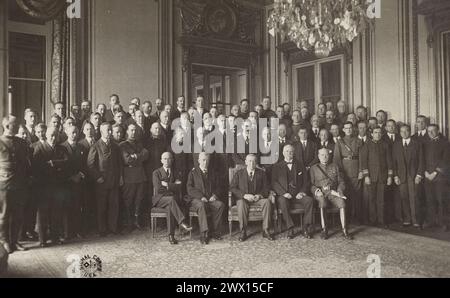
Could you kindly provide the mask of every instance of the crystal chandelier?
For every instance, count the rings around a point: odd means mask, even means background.
[[[373,0],[275,0],[274,4],[274,8],[269,17],[267,23],[270,34],[280,33],[283,40],[287,39],[295,43],[299,49],[306,51],[310,51],[314,50],[315,54],[318,58],[328,57],[332,50],[337,46],[343,46],[346,42],[351,42],[372,23],[372,19],[368,17],[367,12]]]

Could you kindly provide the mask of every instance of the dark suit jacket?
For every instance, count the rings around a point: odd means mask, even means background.
[[[149,153],[147,149],[145,149],[141,142],[133,142],[128,140],[123,142],[119,145],[122,155],[124,167],[123,172],[124,183],[130,184],[135,183],[142,183],[147,181],[147,177],[145,173],[144,166],[144,162],[148,159]],[[137,158],[132,158],[131,155],[136,154]]]
[[[162,137],[156,138],[150,137],[147,142],[144,146],[149,151],[149,156],[147,160],[144,165],[146,174],[148,179],[152,179],[153,173],[154,171],[162,166],[161,161],[161,157],[164,152],[170,151],[164,136],[160,136]]]
[[[68,157],[66,168],[67,177],[69,178],[80,173],[86,174],[86,168],[83,164],[87,157],[83,156],[88,154],[84,148],[79,143],[75,143],[73,147],[66,140],[62,145],[66,150]]]
[[[289,192],[294,198],[299,192],[309,193],[309,178],[306,169],[300,164],[294,160],[292,167],[292,171],[296,179],[289,184],[289,170],[288,166],[284,160],[276,164],[272,169],[272,178],[271,180],[272,190],[276,192],[277,195],[281,196]]]
[[[421,143],[416,139],[411,138],[411,140],[407,148],[405,149],[402,142],[396,142],[393,146],[393,154],[392,152],[393,161],[394,177],[398,176],[401,182],[401,183],[405,183],[409,177],[414,179],[417,175],[424,177],[424,160],[423,149]]]
[[[303,146],[301,142],[300,141],[295,144],[295,158],[297,159],[298,163],[305,165],[306,168],[309,168],[318,163],[318,147],[317,143],[310,140],[308,140],[306,146],[306,150],[303,150]]]
[[[32,165],[33,171],[33,175],[35,179],[37,185],[59,184],[65,181],[67,177],[67,175],[65,171],[67,164],[69,158],[66,149],[62,145],[57,145],[52,149],[48,143],[37,142],[33,155]],[[53,167],[47,162],[52,161]]]
[[[387,182],[388,174],[392,174],[393,169],[392,156],[390,153],[389,146],[387,143],[381,140],[376,143],[369,139],[361,148],[359,157],[360,165],[361,170],[365,176],[369,176],[372,182]]]
[[[248,185],[250,177],[248,175],[247,168],[238,171],[233,178],[230,186],[230,190],[232,193],[235,199],[239,200],[243,199],[245,194],[251,194],[249,191]],[[269,189],[265,172],[263,170],[256,168],[253,180],[254,185],[255,193],[252,193],[254,195],[260,195],[265,198],[267,198],[269,193]]]
[[[85,138],[78,142],[83,152],[82,156],[83,156],[82,164],[83,168],[83,173],[89,177],[87,178],[92,180],[92,176],[91,178],[90,175],[87,165],[87,160],[91,146],[88,141]]]
[[[450,148],[448,141],[441,136],[436,140],[429,140],[425,142],[424,147],[425,166],[425,170],[429,173],[438,172],[436,179],[439,181],[445,179],[445,173],[449,167],[449,154]]]
[[[234,150],[235,153],[232,154],[232,158],[234,165],[245,165],[245,160],[247,155],[251,153],[252,153],[258,156],[257,152],[258,146],[255,147],[255,152],[251,152],[251,148],[250,144],[251,140],[250,140],[249,144],[246,144],[244,139],[242,135],[238,135],[237,137],[236,135]],[[242,141],[245,147],[245,153],[242,153],[242,150],[238,151],[238,143]],[[259,162],[259,157],[258,159],[258,164]]]
[[[185,199],[188,203],[196,199],[200,200],[204,197],[210,200],[211,196],[216,195],[219,199],[219,191],[218,182],[214,171],[208,170],[208,174],[207,177],[203,177],[204,175],[199,168],[195,168],[190,171],[188,176],[187,185],[187,195]]]
[[[104,119],[105,121],[110,123],[114,122],[114,116],[111,109],[107,109],[105,112]]]
[[[108,147],[103,141],[104,140],[99,140],[91,147],[89,153],[87,161],[87,165],[91,176],[96,182],[101,176],[105,181],[101,186],[108,189],[119,187],[120,179],[122,175],[122,170],[123,164],[119,146],[112,141]]]
[[[180,185],[175,184],[176,179],[181,180],[179,173],[171,169],[170,177],[168,177],[166,172],[163,167],[161,167],[153,172],[152,178],[154,191],[152,201],[155,205],[162,197],[167,196],[174,196],[176,197],[180,195]],[[169,187],[162,186],[162,182],[167,182]]]

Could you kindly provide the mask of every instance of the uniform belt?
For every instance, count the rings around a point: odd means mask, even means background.
[[[357,156],[348,156],[350,157],[345,157],[342,159],[347,160],[357,160],[360,158]]]

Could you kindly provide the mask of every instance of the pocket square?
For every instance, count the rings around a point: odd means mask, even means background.
[[[303,174],[303,172],[299,172],[298,175],[299,176]]]

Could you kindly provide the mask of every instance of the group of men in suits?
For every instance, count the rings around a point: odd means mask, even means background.
[[[305,100],[293,111],[288,103],[276,108],[276,112],[271,110],[271,100],[266,96],[253,112],[247,100],[243,100],[226,115],[219,106],[206,110],[204,97],[198,97],[193,106],[186,110],[184,97],[178,97],[175,109],[157,98],[155,114],[152,102],[133,97],[126,112],[122,107],[118,95],[111,95],[109,107],[100,103],[92,113],[89,100],[71,107],[67,118],[64,103],[58,103],[48,125],[38,123],[37,113],[27,108],[23,125],[13,115],[3,119],[3,135],[0,139],[0,241],[9,252],[25,249],[18,240],[39,240],[41,246],[64,243],[68,238],[77,237],[82,238],[94,231],[103,236],[141,228],[150,208],[164,208],[169,214],[169,243],[176,244],[174,232],[177,225],[187,231],[193,230],[186,222],[188,211],[198,213],[201,243],[206,244],[212,239],[221,239],[221,224],[228,207],[227,200],[229,191],[237,207],[240,227],[240,242],[248,238],[248,215],[253,204],[262,212],[263,238],[274,240],[271,230],[274,209],[283,218],[289,240],[295,237],[294,221],[289,212],[293,209],[303,209],[304,236],[309,239],[313,236],[313,210],[316,205],[320,212],[323,239],[328,238],[327,210],[330,206],[339,210],[344,238],[351,239],[347,222],[385,226],[393,222],[424,228],[438,225],[446,228],[449,159],[449,144],[436,125],[430,124],[424,115],[417,118],[415,136],[410,126],[387,119],[387,112],[378,111],[375,117],[368,117],[367,108],[360,106],[352,113],[348,113],[345,102],[320,104],[315,115],[310,116],[311,109]],[[188,145],[189,150],[174,150]]]

